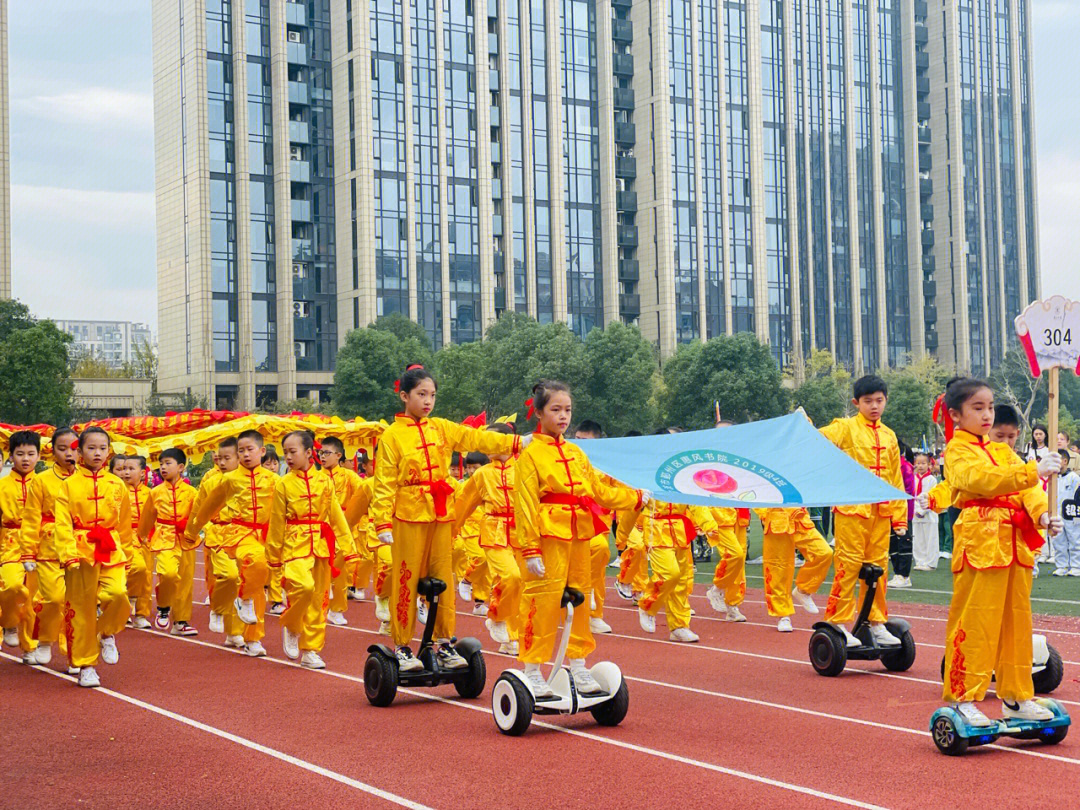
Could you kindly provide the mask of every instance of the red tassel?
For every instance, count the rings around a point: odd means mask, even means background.
[[[944,393],[936,399],[932,415],[932,419],[937,424],[941,424],[946,441],[950,441],[953,435],[954,427],[952,420],[945,405]]]
[[[395,393],[400,393],[400,379],[394,382],[393,389]]]
[[[530,397],[524,403],[527,408],[526,421],[531,420],[533,417],[535,412],[534,407],[534,399]]]

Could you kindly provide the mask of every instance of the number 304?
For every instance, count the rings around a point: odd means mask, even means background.
[[[1071,333],[1071,329],[1050,329],[1048,328],[1044,330],[1044,345],[1051,346],[1059,346],[1072,343]]]

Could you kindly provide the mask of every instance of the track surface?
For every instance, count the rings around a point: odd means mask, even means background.
[[[756,590],[747,592],[747,624],[733,625],[716,620],[699,585],[692,626],[702,639],[696,646],[669,643],[662,617],[653,637],[641,632],[634,607],[610,590],[606,617],[615,633],[601,637],[593,660],[613,659],[629,679],[630,714],[619,728],[601,729],[589,715],[536,719],[526,736],[513,740],[498,733],[490,715],[490,692],[473,701],[461,701],[452,687],[401,691],[392,708],[376,710],[363,698],[362,671],[367,646],[376,640],[372,603],[350,603],[347,628],[328,628],[325,671],[305,671],[283,657],[277,619],[268,616],[267,659],[250,659],[226,648],[205,630],[208,608],[196,606],[195,624],[203,632],[196,640],[128,629],[117,638],[122,660],[114,667],[99,665],[104,689],[80,691],[69,679],[57,654],[48,672],[21,666],[10,649],[0,659],[3,803],[7,807],[170,808],[243,808],[279,806],[285,801],[323,807],[433,807],[437,808],[587,806],[639,808],[645,806],[959,808],[976,788],[1002,806],[1031,806],[1033,784],[1071,784],[1080,774],[1080,742],[1072,736],[1056,748],[1006,742],[953,759],[938,755],[926,731],[929,716],[942,700],[938,675],[944,637],[944,607],[900,604],[893,611],[911,620],[919,654],[912,671],[894,676],[872,662],[854,662],[838,679],[819,678],[808,664],[806,645],[814,618],[797,612],[795,634],[777,634]],[[1036,616],[1036,623],[1066,660],[1066,678],[1055,694],[1073,712],[1080,706],[1080,622],[1072,618]],[[458,634],[478,636],[492,650],[480,619],[470,616],[459,601]],[[514,660],[486,651],[489,687]]]

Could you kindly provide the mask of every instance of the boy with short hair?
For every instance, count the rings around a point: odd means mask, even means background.
[[[32,561],[24,557],[20,540],[23,510],[35,475],[35,469],[40,453],[40,435],[30,431],[15,431],[9,440],[12,472],[0,480],[0,594],[0,624],[3,628],[3,644],[12,647],[18,646],[24,654],[33,651],[36,645],[33,639],[34,618],[31,604],[33,595],[30,586],[36,594],[36,577],[28,577],[35,568],[24,564]]]
[[[208,522],[203,527],[204,565],[204,577],[210,608],[208,631],[219,634],[239,635],[227,633],[227,625],[236,625],[235,609],[233,604],[237,582],[233,581],[230,589],[230,573],[235,573],[225,558],[229,555],[222,549],[227,521],[222,522],[215,519]],[[213,490],[220,484],[222,476],[238,468],[237,438],[229,436],[219,444],[213,456],[214,466],[202,477],[191,511],[192,522]],[[191,543],[197,538],[190,538]],[[219,583],[224,587],[219,590]]]
[[[344,510],[358,496],[361,480],[356,472],[341,465],[345,452],[343,442],[335,436],[322,439],[318,455],[323,471],[332,481],[339,506]],[[339,572],[331,581],[327,622],[335,626],[347,625],[345,614],[348,606],[348,594],[349,570],[358,556],[356,549],[357,538],[355,534],[337,539],[333,567]],[[354,530],[354,525],[350,523],[350,530]]]
[[[900,535],[908,531],[907,506],[905,499],[872,504],[838,507],[834,509],[835,575],[824,618],[844,634],[848,647],[861,646],[861,642],[843,625],[855,618],[856,588],[863,563],[872,563],[887,572],[890,530]],[[853,459],[901,492],[904,488],[901,472],[899,446],[895,433],[880,421],[887,404],[888,390],[886,382],[876,375],[866,375],[855,382],[852,403],[858,410],[854,416],[835,420],[820,432]],[[887,630],[886,580],[884,573],[879,581],[869,618],[871,635],[879,645],[897,645],[901,642]]]
[[[139,523],[151,490],[145,483],[146,458],[137,455],[127,456],[117,456],[110,460],[110,467],[115,460],[115,466],[112,470],[128,487],[131,509],[132,533],[131,548],[125,550],[128,556],[127,577],[127,591],[131,604],[131,626],[137,629],[151,629],[153,578],[153,555],[138,536]]]
[[[1080,475],[1069,467],[1071,459],[1067,450],[1061,450],[1061,470],[1057,486],[1058,514],[1063,518],[1063,531],[1051,539],[1056,567],[1054,576],[1066,576],[1080,577],[1080,499],[1077,494],[1080,489]]]

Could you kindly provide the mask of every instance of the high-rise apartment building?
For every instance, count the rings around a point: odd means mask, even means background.
[[[816,347],[856,370],[873,369],[927,352],[982,372],[1003,353],[1012,316],[1038,292],[1030,54],[1030,0],[329,0],[249,2],[234,17],[227,0],[212,0],[204,16],[176,20],[176,3],[155,2],[163,348],[170,334],[200,334],[169,349],[170,379],[237,403],[316,390],[330,382],[334,350],[347,331],[397,311],[422,324],[435,345],[476,339],[507,308],[569,325],[580,336],[615,319],[637,324],[665,357],[681,342],[748,330],[769,343],[779,363],[796,367]],[[258,136],[250,86],[261,87],[267,117]],[[210,18],[230,31],[212,43],[200,38]],[[265,31],[264,56],[244,43]],[[267,224],[265,241],[250,235],[258,222]],[[256,79],[265,60],[270,78]]]
[[[146,324],[118,321],[82,320],[56,320],[55,324],[59,330],[72,336],[73,340],[68,347],[69,356],[75,361],[83,357],[90,357],[100,361],[117,370],[128,363],[134,362],[138,350],[153,347],[153,338],[150,328]]]
[[[8,65],[8,0],[0,0],[0,300],[12,297],[10,193],[10,151]]]

